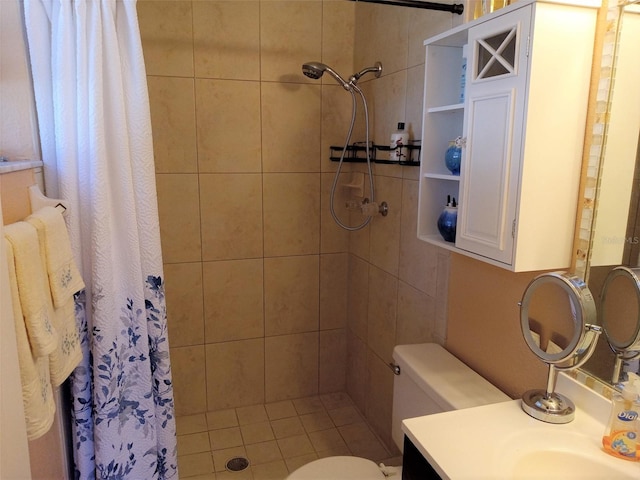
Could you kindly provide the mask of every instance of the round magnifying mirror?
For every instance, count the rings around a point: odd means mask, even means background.
[[[633,268],[621,266],[613,269],[608,274],[602,287],[601,298],[600,318],[608,343],[614,352],[621,353],[640,351],[640,268]]]
[[[550,272],[538,276],[526,287],[521,304],[521,327],[525,341],[534,354],[550,366],[545,390],[536,389],[527,391],[523,394],[521,406],[526,413],[539,420],[552,423],[567,423],[573,420],[575,409],[573,402],[562,394],[554,392],[557,370],[564,370],[579,367],[593,352],[601,328],[593,324],[597,319],[594,299],[585,282],[578,277],[566,272]]]
[[[534,354],[548,364],[561,364],[574,358],[584,350],[585,324],[595,323],[597,318],[593,296],[582,279],[566,272],[552,272],[540,275],[531,282],[525,291],[521,305],[521,326],[525,341]]]

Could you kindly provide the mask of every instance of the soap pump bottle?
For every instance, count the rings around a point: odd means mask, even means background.
[[[632,461],[640,461],[640,455],[637,451],[640,449],[638,425],[639,425],[638,416],[640,412],[640,377],[632,372],[628,372],[629,380],[621,383],[621,392],[614,392],[611,414],[602,439],[604,450],[608,453],[616,457]]]
[[[457,219],[457,205],[455,197],[448,195],[446,205],[439,217],[437,221],[437,227],[439,232],[445,241],[450,242],[455,242]]]
[[[397,130],[391,135],[390,142],[390,147],[389,160],[396,162],[404,161],[407,160],[407,146],[409,143],[409,134],[405,130],[405,125],[402,121],[397,124]]]

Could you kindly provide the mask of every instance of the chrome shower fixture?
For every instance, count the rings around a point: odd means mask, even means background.
[[[302,65],[302,71],[305,76],[314,79],[320,79],[325,72],[327,72],[346,90],[350,90],[355,87],[359,79],[367,73],[374,73],[377,79],[379,78],[382,72],[382,65],[380,62],[376,62],[374,66],[366,68],[350,76],[348,82],[341,77],[338,73],[328,66],[320,62],[308,62]]]

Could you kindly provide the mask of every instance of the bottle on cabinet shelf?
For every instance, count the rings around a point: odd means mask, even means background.
[[[437,225],[438,230],[445,241],[450,242],[455,242],[457,218],[457,205],[455,197],[448,195],[447,198],[447,203],[444,209],[438,218]]]

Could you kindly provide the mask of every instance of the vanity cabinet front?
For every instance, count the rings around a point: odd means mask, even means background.
[[[418,215],[418,238],[513,271],[531,271],[566,267],[570,264],[580,177],[597,9],[591,7],[524,0],[425,41],[426,50],[422,150]],[[455,242],[446,242],[437,229],[438,218],[447,201],[455,197],[458,206]],[[461,136],[462,154],[460,175],[447,172],[445,153],[450,141]]]

